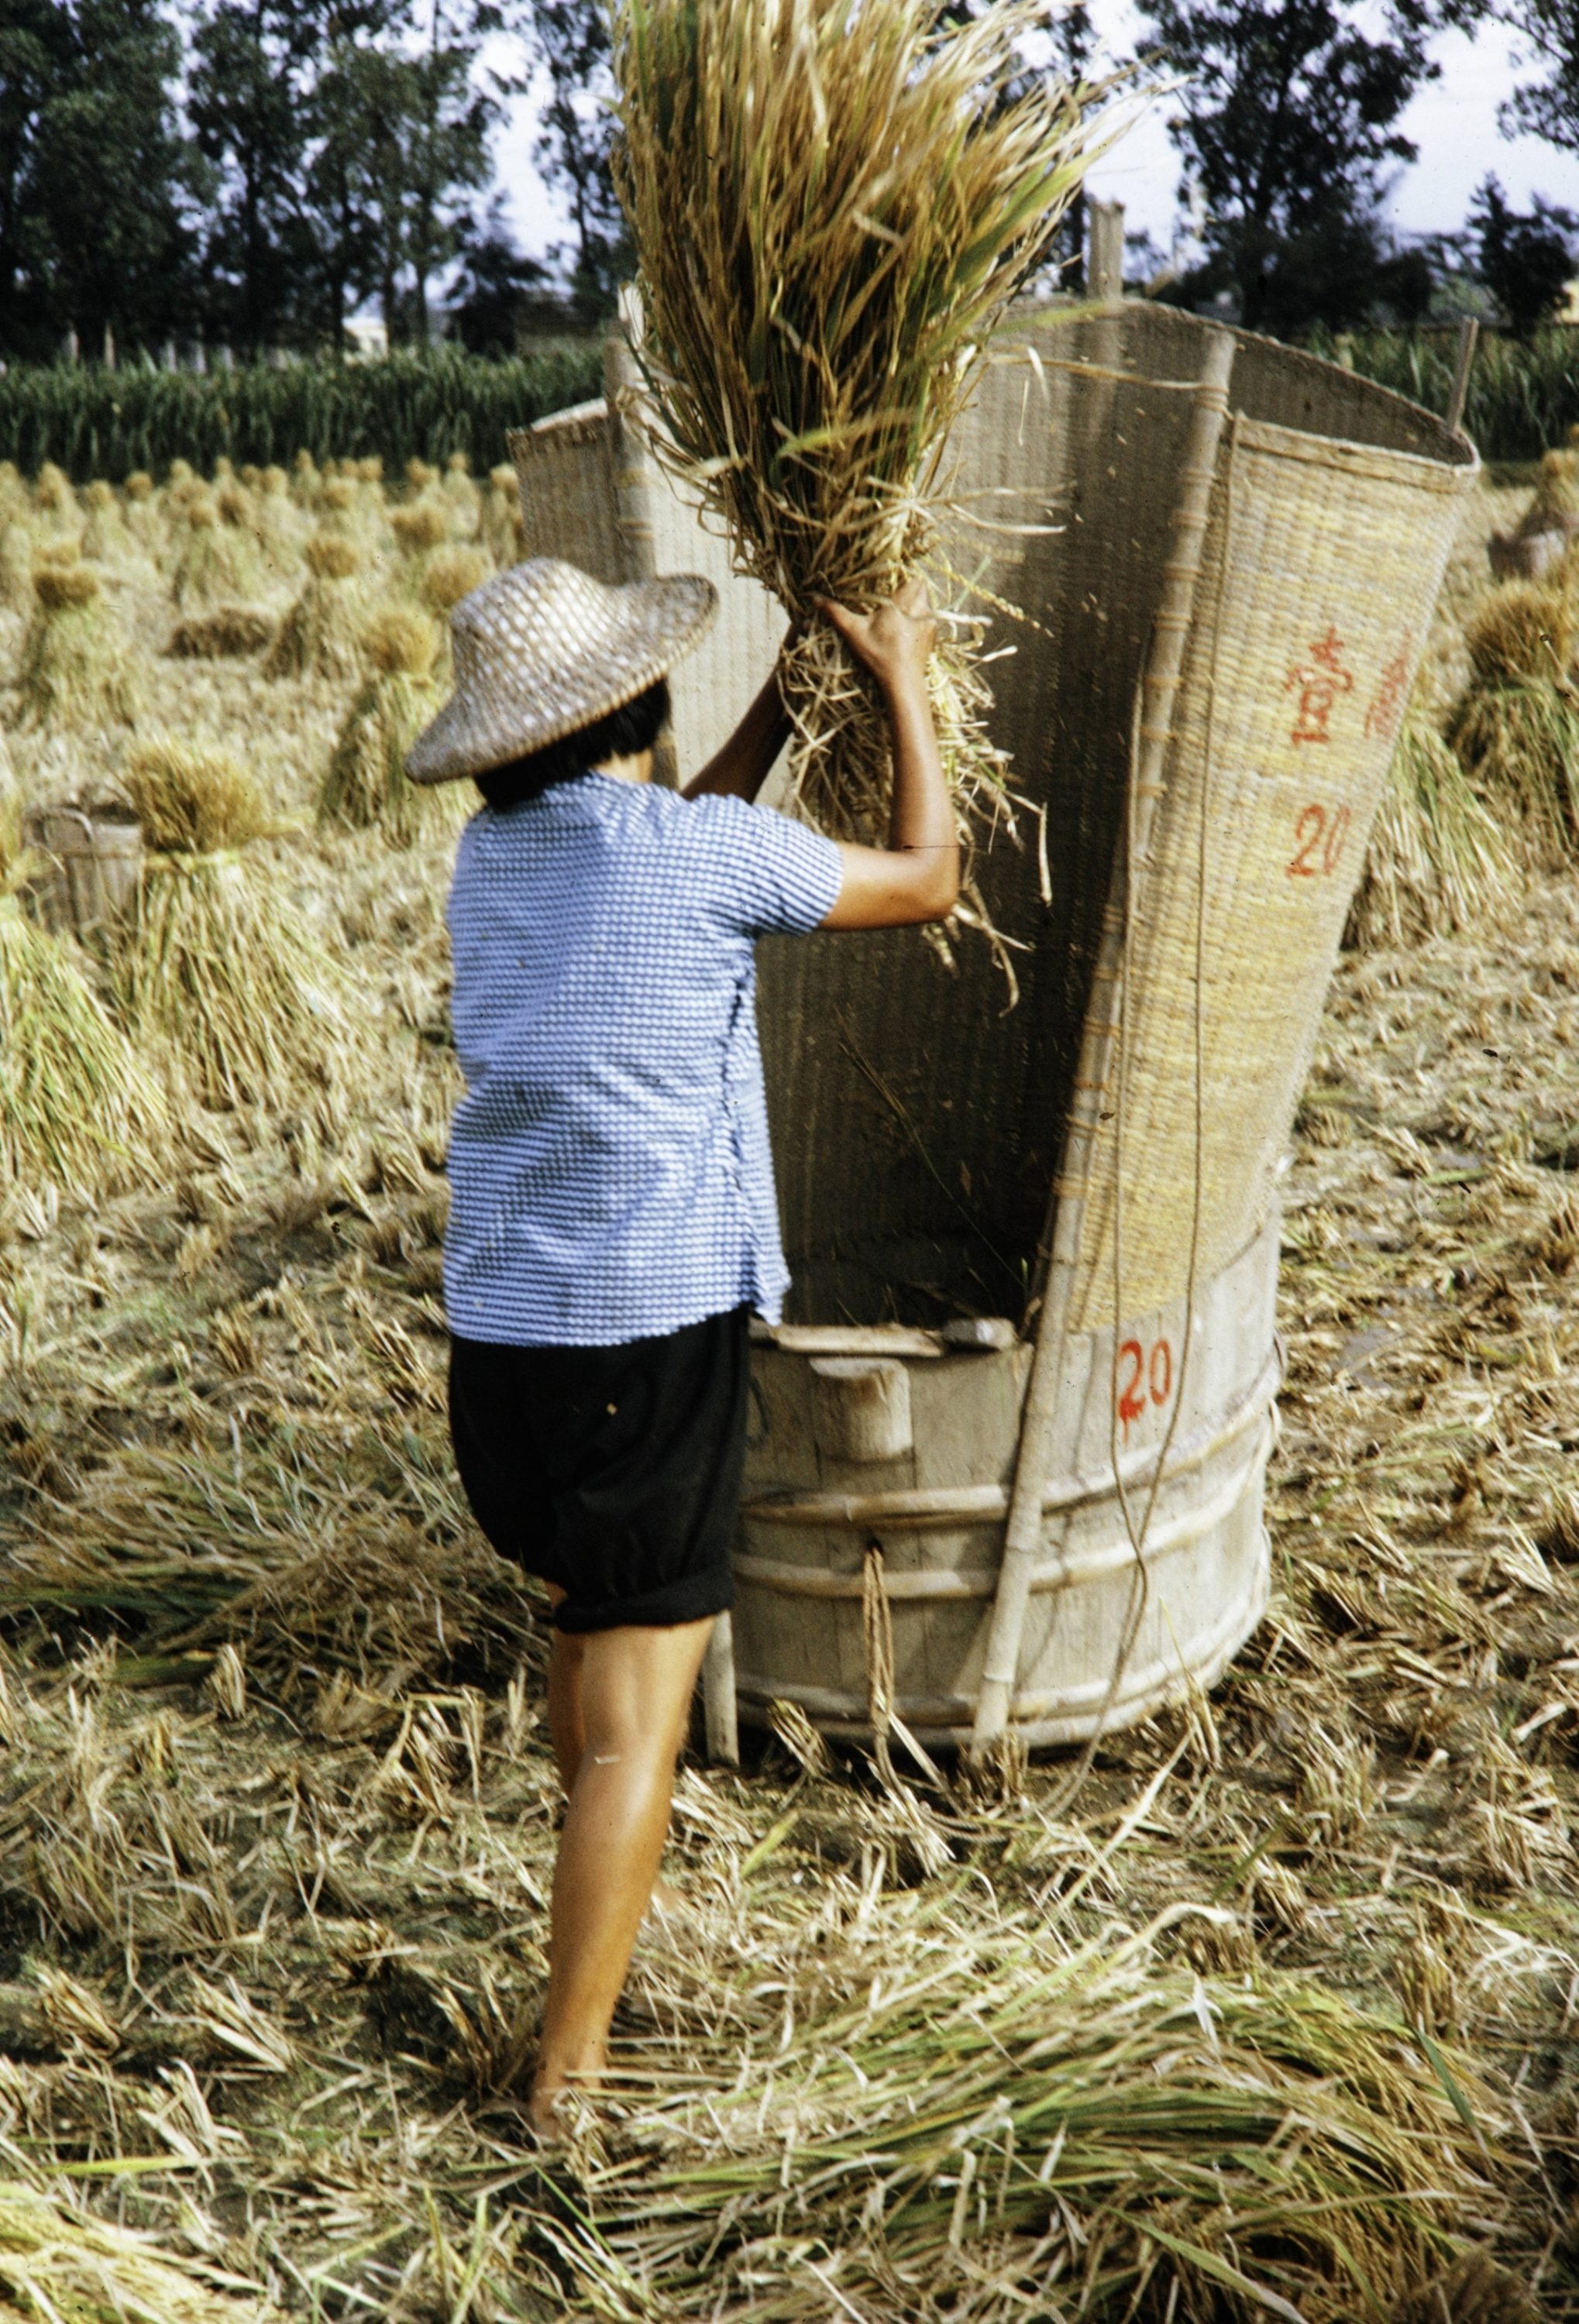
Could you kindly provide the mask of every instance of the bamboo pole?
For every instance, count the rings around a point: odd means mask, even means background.
[[[1122,819],[1061,1160],[1052,1192],[1051,1246],[1033,1361],[1022,1416],[1002,1560],[972,1739],[972,1756],[983,1757],[1007,1730],[1020,1663],[1032,1572],[1040,1547],[1046,1471],[1063,1369],[1095,1143],[1115,1060],[1126,934],[1126,898],[1131,886],[1127,852],[1132,836],[1136,887],[1148,868],[1201,566],[1217,455],[1226,414],[1235,340],[1227,331],[1210,331],[1196,388],[1172,526],[1174,533],[1142,681],[1141,718],[1129,810]]]
[[[1455,434],[1461,429],[1480,327],[1478,318],[1466,317],[1462,319],[1459,326],[1454,373],[1445,418],[1447,428]]]
[[[619,319],[604,342],[604,370],[613,456],[617,530],[621,545],[622,579],[629,583],[656,577],[655,525],[652,503],[657,483],[639,416],[643,381],[633,349],[641,333],[641,308],[634,287],[627,285],[620,291]],[[679,775],[671,727],[666,724],[654,747],[654,779],[666,788],[679,788]]]

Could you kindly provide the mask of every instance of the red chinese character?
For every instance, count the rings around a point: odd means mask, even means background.
[[[1406,632],[1397,653],[1381,671],[1377,689],[1367,711],[1364,731],[1367,736],[1390,740],[1398,725],[1407,691],[1413,658],[1413,630]]]
[[[1310,646],[1311,663],[1294,666],[1285,679],[1285,691],[1297,689],[1299,697],[1297,721],[1289,733],[1293,743],[1328,743],[1331,714],[1339,697],[1353,690],[1354,678],[1341,662],[1342,643],[1334,626],[1329,625],[1327,632]]]

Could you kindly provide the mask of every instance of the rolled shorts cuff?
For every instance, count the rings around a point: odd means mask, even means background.
[[[731,1610],[734,1601],[734,1576],[728,1562],[706,1572],[690,1575],[640,1595],[603,1601],[586,1601],[567,1596],[554,1610],[553,1627],[569,1635],[586,1635],[624,1627],[661,1628],[677,1627]]]

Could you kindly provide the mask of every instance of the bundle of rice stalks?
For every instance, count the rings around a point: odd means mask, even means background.
[[[189,616],[176,624],[165,650],[172,658],[211,659],[245,656],[259,652],[273,641],[278,625],[273,615],[260,607],[222,606],[213,612]]]
[[[1541,457],[1530,513],[1536,519],[1565,518],[1579,523],[1579,448],[1550,449]]]
[[[244,846],[271,827],[262,796],[245,770],[230,754],[170,741],[143,744],[129,755],[122,772],[122,785],[151,848],[168,853],[202,853]]]
[[[280,573],[294,573],[300,566],[304,532],[301,517],[291,497],[285,471],[275,465],[262,471],[255,488],[256,532],[270,567]]]
[[[586,2217],[568,2250],[589,2295],[636,2278],[663,2283],[669,2315],[786,2318],[812,2292],[806,2264],[852,2314],[912,2324],[960,2312],[1100,2319],[1279,2316],[1329,2324],[1380,2316],[1443,2270],[1464,2227],[1484,2213],[1491,2172],[1512,2166],[1474,2074],[1318,1987],[1287,1978],[1202,1981],[1158,1964],[1150,1931],[1111,1951],[1092,1941],[1059,1956],[1046,1940],[980,1935],[933,1901],[928,1947],[910,1949],[910,1974],[889,1978],[869,1959],[867,1983],[829,2007],[811,1990],[718,2082],[633,2109],[629,2133],[656,2161],[640,2170],[628,2156],[593,2178]]]
[[[122,517],[119,502],[111,485],[99,479],[88,484],[84,495],[86,520],[79,548],[83,557],[102,562],[125,562],[135,553],[135,544]]]
[[[35,1187],[42,1182],[86,1194],[126,1183],[146,1171],[167,1128],[162,1098],[90,988],[71,948],[25,917],[20,897],[31,869],[20,844],[20,805],[13,794],[0,798],[0,1183]]]
[[[428,559],[421,574],[420,589],[421,599],[436,617],[444,622],[454,606],[488,577],[490,567],[485,554],[476,548],[458,547],[437,549]]]
[[[412,456],[406,464],[405,473],[407,483],[414,497],[429,491],[438,480],[439,473],[432,466],[419,456]]]
[[[481,520],[481,538],[496,566],[503,571],[522,559],[525,553],[525,532],[515,472],[510,464],[503,464],[491,470]]]
[[[330,535],[316,534],[307,542],[304,553],[309,571],[306,585],[281,623],[275,641],[263,666],[265,676],[272,678],[318,676],[340,679],[356,675],[360,666],[359,639],[365,608],[360,583],[361,556],[354,542]]]
[[[252,491],[232,475],[221,481],[217,478],[214,497],[221,524],[230,526],[239,531],[256,536],[257,512]]]
[[[448,516],[443,505],[430,496],[391,512],[389,522],[396,542],[404,558],[416,563],[448,541],[450,530]]]
[[[1517,883],[1517,863],[1508,834],[1489,812],[1425,706],[1416,702],[1404,721],[1390,769],[1388,784],[1371,832],[1362,878],[1353,904],[1345,941],[1362,950],[1464,929],[1505,907]]]
[[[1474,678],[1489,685],[1520,678],[1565,679],[1572,668],[1579,629],[1579,603],[1571,588],[1557,584],[1513,581],[1495,589],[1465,626],[1465,643]]]
[[[315,509],[320,484],[319,472],[310,453],[303,447],[297,453],[292,466],[291,484],[291,493],[299,507],[309,511]]]
[[[364,635],[370,672],[339,733],[319,798],[319,823],[356,829],[377,825],[394,845],[407,846],[454,820],[457,803],[445,798],[443,788],[413,786],[405,773],[406,751],[437,707],[438,691],[433,679],[441,641],[434,622],[415,611],[392,605],[375,615]]]
[[[244,770],[224,753],[163,741],[133,752],[123,771],[124,786],[150,845],[130,936],[113,964],[116,1002],[135,1037],[167,1046],[183,1065],[197,1095],[208,1107],[282,1109],[300,1095],[303,1084],[324,1084],[356,1056],[358,1032],[347,988],[292,905],[240,851],[269,826],[262,800]]]
[[[943,25],[929,0],[880,0],[854,14],[845,0],[762,7],[753,0],[623,0],[614,42],[623,136],[616,159],[621,195],[637,242],[644,337],[639,354],[665,432],[657,447],[726,526],[738,561],[799,617],[818,593],[867,609],[890,595],[933,547],[947,432],[975,383],[980,354],[1006,304],[1044,261],[1057,225],[1094,156],[1083,109],[1097,91],[1041,80],[1015,88],[1032,13],[1010,4],[961,26]],[[886,727],[873,692],[827,624],[816,621],[787,651],[781,676],[793,722],[790,792],[801,812],[836,835],[879,844],[886,837],[890,770]],[[967,645],[946,634],[933,660],[933,702],[964,837],[1004,817],[1003,766],[981,726],[987,694]]]
[[[319,494],[317,512],[319,528],[323,534],[353,540],[358,532],[358,487],[353,479],[338,475],[324,480]]]
[[[1449,716],[1445,737],[1470,777],[1493,804],[1503,799],[1521,816],[1532,844],[1545,860],[1561,863],[1579,847],[1579,696],[1571,680],[1579,631],[1579,596],[1568,584],[1510,582],[1495,591],[1468,624],[1464,637],[1472,668],[1472,680]]]
[[[243,2324],[263,2313],[244,2280],[163,2251],[149,2237],[47,2198],[24,2183],[0,2181],[0,2298],[5,2317],[37,2324]]]
[[[1501,799],[1523,817],[1530,841],[1543,861],[1560,866],[1579,852],[1579,699],[1569,687],[1535,679],[1514,680],[1497,687],[1471,686],[1450,714],[1445,737],[1467,772],[1494,807]]]
[[[0,460],[0,531],[14,523],[27,521],[32,512],[32,502],[16,464],[9,459]]]
[[[43,528],[48,530],[69,531],[74,537],[81,532],[82,516],[71,484],[62,470],[52,462],[45,462],[39,471],[33,492],[33,505]]]
[[[32,611],[33,604],[32,576],[33,558],[32,537],[25,522],[14,521],[0,527],[0,606],[24,615]]]
[[[21,722],[32,724],[66,721],[80,724],[134,723],[141,692],[116,613],[105,599],[97,572],[89,565],[50,560],[35,562],[32,580],[35,606],[23,641],[17,688]]]
[[[234,514],[227,521],[216,500],[206,495],[189,500],[177,521],[171,543],[171,589],[176,604],[182,610],[244,600],[257,594],[263,579],[255,542]],[[240,497],[240,487],[231,489]]]
[[[152,477],[146,471],[135,471],[127,477],[125,491],[124,521],[128,532],[139,549],[147,557],[157,562],[163,544],[162,522]]]
[[[481,510],[481,495],[469,473],[469,459],[464,451],[457,450],[451,453],[447,462],[441,487],[449,509],[451,526],[457,537],[469,540],[476,537]]]

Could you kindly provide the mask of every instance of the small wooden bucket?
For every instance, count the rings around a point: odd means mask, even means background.
[[[119,922],[131,908],[137,891],[144,853],[143,828],[130,809],[110,804],[85,809],[70,803],[58,803],[30,813],[23,826],[26,844],[44,859],[47,869],[32,890],[33,908],[41,922],[53,933],[83,936]]]

